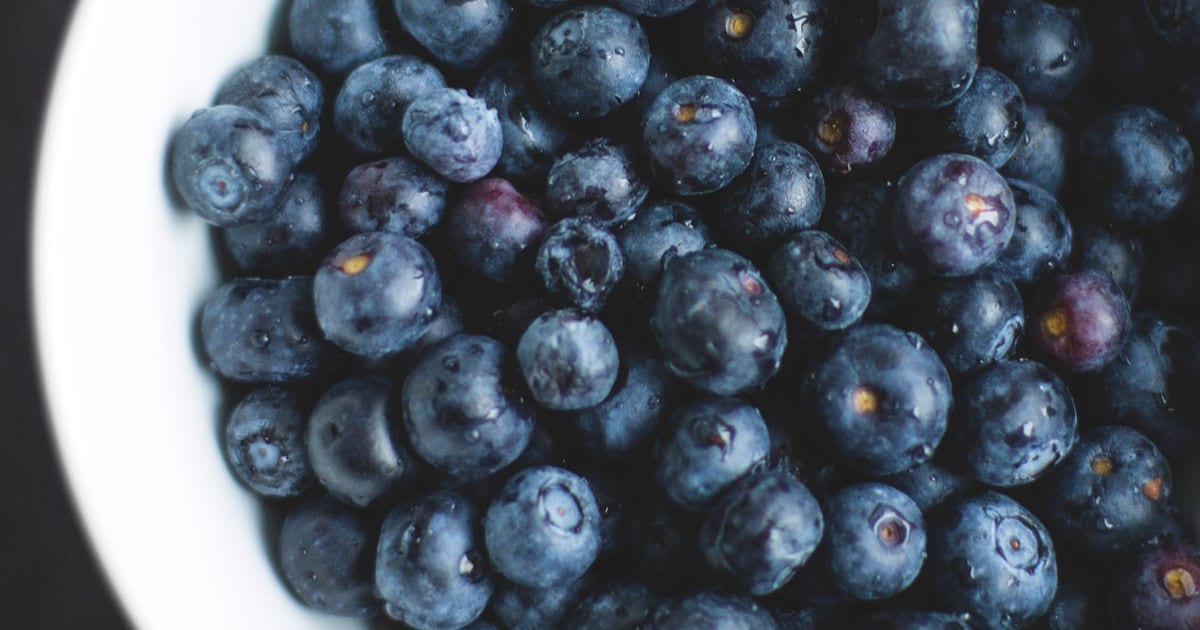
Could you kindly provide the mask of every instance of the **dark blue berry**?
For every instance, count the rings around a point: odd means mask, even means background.
[[[661,200],[648,203],[638,210],[635,216],[618,229],[616,235],[625,260],[626,273],[642,287],[648,286],[658,278],[664,266],[670,259],[703,249],[710,243],[708,229],[698,212],[690,206],[682,202],[671,200]]]
[[[472,93],[497,111],[503,131],[503,148],[497,171],[500,176],[519,181],[536,181],[544,178],[558,155],[564,151],[572,136],[563,119],[549,109],[535,89],[526,67],[512,61],[503,61],[482,72]]]
[[[1106,230],[1093,223],[1082,222],[1077,224],[1074,230],[1075,238],[1073,249],[1075,264],[1080,270],[1091,270],[1109,277],[1123,293],[1130,304],[1134,304],[1140,293],[1145,257],[1142,241],[1138,236]]]
[[[1171,46],[1189,48],[1200,47],[1200,4],[1193,0],[1141,0],[1141,4],[1153,32],[1164,42]]]
[[[520,585],[503,579],[499,580],[495,592],[489,605],[491,613],[507,630],[541,630],[558,627],[571,611],[583,592],[590,584],[591,578],[590,574],[579,579],[558,583],[546,588],[537,588]]]
[[[256,493],[269,497],[296,497],[314,483],[315,479],[307,454],[306,437],[309,409],[297,391],[271,386],[254,390],[240,401],[231,414],[225,428],[224,443],[230,467],[240,480]]]
[[[333,113],[335,128],[339,136],[361,154],[370,155],[390,154],[403,149],[402,123],[408,107],[415,100],[435,90],[447,87],[442,74],[433,66],[418,57],[410,55],[393,55],[375,59],[357,67],[346,79],[335,101]]]
[[[961,496],[971,489],[974,482],[969,478],[932,461],[916,465],[904,471],[882,479],[885,483],[902,491],[914,501],[924,514],[950,499]]]
[[[947,279],[934,285],[917,310],[915,325],[917,330],[938,353],[950,374],[960,375],[1008,358],[1014,353],[1025,328],[1024,304],[1016,286],[1008,280],[988,274],[980,274],[967,278]]]
[[[446,88],[431,91],[412,102],[404,115],[402,128],[405,145],[410,153],[445,178],[455,182],[471,182],[485,177],[499,161],[503,146],[502,130],[497,113],[481,100],[470,97],[465,91]]]
[[[656,18],[672,16],[680,13],[695,4],[697,0],[613,0],[613,4],[625,12],[635,15]]]
[[[304,603],[323,613],[353,617],[370,617],[380,608],[374,594],[373,568],[375,531],[361,512],[327,497],[304,501],[289,512],[279,533],[278,549],[281,571],[288,584]]]
[[[616,381],[619,364],[617,349],[612,335],[600,320],[573,309],[548,311],[533,321],[521,337],[516,349],[517,359],[524,379],[537,402],[547,408],[557,410],[579,410],[599,404],[607,397]]]
[[[332,210],[325,189],[315,174],[299,173],[280,202],[277,210],[272,216],[257,222],[224,229],[223,236],[225,248],[241,271],[276,275],[297,274],[312,274],[330,246],[329,240],[334,231],[331,224]]]
[[[658,358],[643,352],[621,350],[622,369],[610,395],[598,405],[576,412],[571,419],[580,445],[590,456],[607,460],[626,460],[648,443],[667,414],[673,391],[671,376]]]
[[[983,3],[979,37],[985,60],[1010,77],[1030,101],[1040,102],[1061,100],[1071,95],[1091,71],[1093,59],[1091,38],[1085,26],[1081,10],[1038,0],[1003,0]]]
[[[1067,130],[1059,112],[1036,104],[1027,103],[1025,111],[1025,131],[1012,156],[1001,168],[1000,172],[1011,180],[1022,180],[1056,194],[1062,189],[1066,176],[1068,156],[1070,150]]]
[[[862,266],[843,246],[825,232],[808,230],[796,234],[779,245],[774,251],[767,271],[772,285],[785,309],[792,316],[817,329],[824,330],[838,330],[846,328],[858,321],[866,310],[871,296],[870,280]]]
[[[238,105],[258,112],[269,120],[285,146],[289,147],[293,162],[298,163],[313,152],[318,142],[320,131],[320,121],[325,99],[325,89],[320,79],[296,59],[281,55],[268,55],[258,59],[239,70],[223,84],[215,100],[216,104]]]
[[[825,536],[830,575],[841,590],[858,599],[876,600],[892,596],[909,587],[920,571],[926,557],[926,531],[922,512],[913,500],[896,488],[878,483],[866,483],[847,487],[837,492],[824,504]]]
[[[980,67],[966,92],[938,116],[940,122],[944,124],[944,149],[951,152],[969,154],[980,158],[995,168],[1000,168],[1010,159],[1021,143],[1025,129],[1025,101],[1017,85],[1005,75],[990,67]]]
[[[575,607],[565,626],[577,630],[637,630],[646,626],[659,602],[658,598],[647,584],[639,581],[625,579],[614,581],[592,590],[581,599]]]
[[[363,63],[384,55],[388,49],[381,29],[376,3],[372,0],[297,0],[291,4],[288,26],[291,46],[299,58],[322,74],[331,75],[343,75]]]
[[[559,221],[547,229],[536,259],[536,268],[548,292],[586,311],[597,312],[624,275],[624,260],[616,238],[608,231],[588,217],[573,217]]]
[[[549,209],[559,218],[579,216],[588,217],[608,227],[616,226],[633,216],[648,194],[649,186],[640,173],[635,163],[636,157],[630,149],[604,138],[596,138],[585,143],[581,148],[558,157],[550,171],[546,183],[546,198]]]
[[[507,0],[393,0],[392,4],[404,30],[439,61],[448,66],[456,68],[474,68],[491,59],[502,43],[512,23],[513,9]]]
[[[1062,207],[1052,194],[1034,185],[1014,180],[1008,180],[1016,207],[1016,218],[1013,236],[996,261],[988,268],[991,272],[1024,286],[1031,285],[1045,275],[1066,268],[1072,250],[1073,236],[1072,226]]]
[[[726,235],[743,253],[750,255],[765,247],[773,247],[791,234],[814,226],[820,218],[826,200],[826,186],[821,170],[812,154],[798,144],[782,141],[758,147],[749,165],[741,176],[722,192],[720,204],[722,210],[718,220]]]
[[[723,630],[774,630],[778,628],[770,613],[759,605],[755,600],[747,597],[709,592],[703,592],[661,605],[652,617],[650,627],[654,630],[692,630],[698,628],[719,628]]]
[[[448,183],[423,166],[403,157],[393,157],[354,167],[346,177],[339,196],[338,203],[343,221],[353,232],[388,232],[417,239],[441,221]]]

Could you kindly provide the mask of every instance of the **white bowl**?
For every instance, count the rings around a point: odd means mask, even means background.
[[[35,318],[45,393],[62,463],[88,536],[129,618],[140,629],[229,628],[349,628],[363,625],[308,611],[292,597],[275,573],[257,500],[233,480],[220,453],[217,382],[199,362],[192,346],[192,325],[200,303],[217,282],[208,228],[193,213],[179,209],[168,197],[163,177],[165,148],[170,135],[193,111],[210,103],[219,85],[235,68],[264,53],[277,0],[211,0],[200,2],[157,0],[83,0],[74,16],[55,80],[43,138],[35,194],[33,278]]]

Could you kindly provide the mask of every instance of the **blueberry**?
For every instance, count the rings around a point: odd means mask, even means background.
[[[825,526],[824,533],[830,573],[839,588],[851,596],[865,600],[876,600],[889,597],[909,587],[917,577],[926,557],[926,530],[921,511],[913,500],[896,488],[878,483],[865,483],[849,486],[834,494],[824,505]]]
[[[896,117],[892,108],[872,98],[854,84],[835,84],[816,93],[801,111],[801,140],[835,173],[849,174],[873,166],[885,157],[891,149],[896,135]]]
[[[516,349],[517,359],[523,376],[537,402],[543,406],[555,410],[579,410],[599,404],[608,396],[616,380],[619,364],[617,349],[611,333],[598,319],[573,309],[548,311],[533,321],[521,337]]]
[[[1194,0],[1142,0],[1141,5],[1153,31],[1162,41],[1172,46],[1194,48],[1200,45],[1200,4]]]
[[[268,119],[284,145],[288,147],[294,163],[298,163],[313,152],[318,142],[320,131],[320,121],[325,99],[325,86],[315,74],[296,59],[282,55],[268,55],[258,59],[239,70],[223,84],[215,100],[218,105],[227,104],[238,105],[255,111]]]
[[[1090,73],[1093,60],[1092,43],[1080,9],[1064,7],[1038,0],[1003,0],[984,3],[979,36],[985,59],[1014,80],[1024,94],[1032,101],[1058,101],[1070,96]]]
[[[374,597],[374,583],[372,576],[374,532],[364,515],[350,507],[326,497],[307,500],[290,510],[279,531],[278,550],[281,570],[287,583],[304,603],[324,613],[352,617],[370,617],[380,608]]]
[[[980,67],[966,92],[940,114],[939,119],[945,126],[943,147],[950,152],[970,154],[980,158],[995,168],[1000,168],[1011,158],[1021,143],[1025,129],[1025,101],[1017,85],[1005,75],[990,67]]]
[[[1129,566],[1122,567],[1112,579],[1109,602],[1113,627],[1138,628],[1142,630],[1170,630],[1200,626],[1200,551],[1194,545],[1178,545],[1147,551]]]
[[[221,227],[231,227],[268,219],[275,213],[292,179],[293,153],[267,118],[252,110],[236,105],[219,105],[197,112],[177,131],[171,143],[169,160],[172,182],[185,203],[204,220]]]
[[[808,230],[796,234],[778,246],[773,253],[767,271],[772,284],[789,314],[819,330],[841,330],[857,322],[866,310],[871,296],[870,279],[860,263],[839,243],[825,232]]]
[[[558,468],[546,466],[524,470],[512,478],[488,508],[484,523],[485,538],[488,552],[495,569],[517,584],[542,589],[564,584],[580,578],[596,558],[599,548],[599,509],[586,481],[574,473]]]
[[[344,82],[335,100],[333,114],[335,128],[339,136],[358,152],[367,155],[380,155],[392,153],[403,148],[402,122],[408,107],[415,100],[433,91],[447,87],[442,74],[433,66],[418,57],[410,55],[392,55],[374,59],[355,68]]]
[[[1078,166],[1081,188],[1091,203],[1089,209],[1099,221],[1135,226],[1161,223],[1177,213],[1188,197],[1194,177],[1194,161],[1193,150],[1179,127],[1156,110],[1143,106],[1124,106],[1095,118],[1084,129],[1079,137]]]
[[[776,99],[804,90],[818,79],[832,60],[835,10],[837,3],[826,0],[791,0],[787,2],[773,2],[769,0],[704,0],[687,15],[691,18],[683,35],[690,44],[689,52],[697,58],[693,62],[705,73],[727,78],[740,90],[749,96]]]
[[[588,217],[573,217],[559,221],[547,229],[536,259],[536,268],[548,292],[590,313],[601,309],[610,292],[617,286],[624,274],[624,260],[616,238],[608,231]]]
[[[1140,237],[1124,233],[1110,231],[1089,222],[1083,222],[1076,225],[1073,252],[1075,266],[1082,270],[1092,270],[1108,277],[1117,285],[1131,305],[1136,301],[1140,293],[1141,278],[1145,262],[1144,249]]]
[[[1030,314],[1031,336],[1041,350],[1069,369],[1082,372],[1092,372],[1100,369],[1116,358],[1128,337],[1131,326],[1130,307],[1125,297],[1109,277],[1094,271],[1086,270],[1052,277],[1034,298]]]
[[[999,362],[965,379],[956,394],[954,414],[947,439],[954,446],[949,450],[957,463],[973,477],[988,485],[1006,487],[1028,483],[1042,476],[1070,452],[1076,441],[1077,414],[1071,392],[1056,374],[1041,364],[1027,360]]]
[[[660,606],[653,616],[649,627],[655,630],[689,630],[699,628],[718,628],[722,630],[776,630],[778,626],[768,611],[760,607],[756,601],[747,597],[709,592],[701,592]]]
[[[474,68],[491,58],[502,43],[512,23],[513,7],[505,0],[393,0],[392,4],[403,29],[440,62],[453,68]]]
[[[934,611],[902,610],[885,610],[867,614],[857,619],[858,627],[894,630],[969,630],[973,627],[968,623],[969,615]]]
[[[308,457],[305,439],[309,410],[302,397],[295,391],[272,386],[254,390],[242,399],[233,410],[225,427],[224,442],[227,459],[233,471],[242,482],[256,493],[268,497],[291,497],[299,495],[314,483],[315,479]]]
[[[522,181],[537,181],[545,178],[557,156],[563,152],[570,141],[571,135],[565,121],[547,107],[537,92],[527,69],[513,61],[502,61],[481,73],[473,91],[476,97],[485,101],[489,107],[497,111],[502,128],[503,148],[497,171],[502,177]]]
[[[1046,616],[1046,624],[1050,630],[1083,630],[1107,627],[1108,620],[1107,601],[1107,575],[1083,570],[1064,570],[1059,577],[1059,582],[1055,597]]]
[[[311,274],[330,246],[329,240],[333,232],[330,204],[324,187],[314,173],[298,173],[280,202],[277,211],[270,217],[253,223],[227,228],[223,232],[224,247],[240,270],[273,275]]]
[[[694,195],[716,191],[727,185],[751,163],[757,138],[757,130],[754,113],[748,99],[729,82],[714,77],[698,75],[681,79],[663,89],[655,99],[646,113],[642,136],[643,146],[656,181],[668,190],[678,195]]]
[[[425,167],[403,157],[393,157],[357,166],[351,170],[344,181],[338,201],[343,221],[353,232],[381,231],[417,239],[441,221],[448,184]]]
[[[866,3],[866,32],[862,41],[854,44],[859,79],[884,102],[902,109],[933,109],[947,105],[958,99],[969,87],[977,66],[977,33],[979,17],[979,0],[933,0],[913,3],[908,0],[880,0]]]
[[[448,211],[447,228],[450,245],[464,267],[502,284],[511,285],[522,283],[527,263],[531,268],[533,259],[548,223],[541,209],[505,180],[492,178],[479,181],[463,190],[457,200],[451,203]]]
[[[203,309],[200,325],[201,340],[212,368],[223,377],[239,382],[282,383],[309,380],[322,374],[331,366],[336,355],[333,347],[325,342],[315,316],[312,297],[313,279],[308,277],[292,277],[278,280],[239,278],[222,285],[208,300]]]
[[[585,589],[590,585],[590,573],[582,578],[561,583],[545,588],[535,588],[513,583],[506,580],[500,580],[490,603],[491,614],[508,630],[541,630],[558,627],[571,611]]]
[[[565,10],[552,17],[533,38],[530,44],[531,56],[531,75],[536,86],[549,106],[559,114],[573,118],[600,118],[635,97],[647,75],[650,57],[649,43],[637,18],[604,5],[585,5]]]
[[[764,247],[773,247],[791,234],[814,226],[820,218],[826,200],[826,186],[820,168],[812,154],[798,144],[782,141],[758,147],[749,165],[740,177],[721,193],[721,213],[718,220],[726,235],[742,252],[749,255]]]
[[[914,466],[904,471],[884,478],[885,483],[900,490],[913,500],[923,513],[928,512],[950,499],[961,496],[972,489],[973,480],[935,462],[926,462]]]
[[[978,496],[949,503],[932,517],[929,524],[928,555],[925,572],[931,580],[933,596],[947,609],[967,612],[983,627],[1000,629],[1027,627],[1048,609],[1055,593],[1058,571],[1054,544],[1042,523],[1029,511],[1008,497],[991,491]]]
[[[1072,250],[1073,234],[1072,226],[1062,207],[1052,194],[1034,185],[1014,180],[1008,180],[1016,208],[1015,226],[1013,236],[996,261],[989,267],[989,271],[1023,285],[1030,285],[1045,275],[1066,268]]]
[[[862,324],[842,333],[812,357],[809,371],[801,386],[805,403],[819,432],[847,466],[870,475],[893,474],[929,460],[945,432],[951,401],[951,383],[945,368],[933,350],[919,335],[882,324]]]
[[[488,476],[516,460],[531,439],[535,417],[534,409],[511,387],[511,357],[499,342],[484,336],[461,334],[452,337],[426,351],[405,378],[401,395],[404,423],[413,448],[423,459],[454,479],[473,480]]]
[[[383,524],[378,543],[375,570],[375,584],[379,594],[385,600],[387,615],[415,628],[426,629],[460,628],[472,622],[482,614],[492,594],[493,584],[482,549],[478,548],[475,534],[476,510],[469,500],[450,492],[440,491],[410,499],[390,512]]]
[[[577,412],[570,418],[580,446],[592,457],[608,460],[627,460],[648,443],[668,413],[674,387],[671,377],[659,358],[648,354],[621,349],[622,369],[610,395],[598,405]]]
[[[291,4],[288,23],[291,47],[304,62],[323,74],[342,75],[363,63],[384,55],[388,49],[382,33],[375,1],[371,0],[297,0]]]
[[[447,179],[456,182],[471,182],[485,177],[499,161],[503,146],[502,130],[497,113],[481,100],[470,97],[465,91],[446,88],[431,91],[412,102],[404,115],[402,128],[405,145],[411,154]]]
[[[672,260],[663,272],[650,325],[668,369],[697,388],[721,395],[731,395],[762,386],[778,369],[788,339],[783,309],[760,273],[744,258],[725,250],[705,249]]]
[[[1106,426],[1093,429],[1082,434],[1075,448],[1065,460],[1048,475],[1043,491],[1045,499],[1044,520],[1056,539],[1089,555],[1111,557],[1137,547],[1158,533],[1158,524],[1170,504],[1173,487],[1169,464],[1152,442],[1134,429],[1122,426]]]
[[[683,511],[674,507],[670,500],[656,491],[655,483],[639,494],[632,525],[633,565],[635,572],[660,588],[675,592],[694,589],[713,581],[711,571],[698,551],[698,532],[702,524],[702,514]]]
[[[711,243],[707,226],[697,211],[683,202],[672,200],[660,200],[650,202],[641,207],[633,218],[619,228],[616,234],[624,259],[627,274],[642,287],[650,286],[658,277],[664,266],[670,259],[703,249]]]
[[[565,626],[577,630],[638,630],[647,624],[659,601],[649,586],[643,582],[620,578],[588,592],[576,605]]]
[[[344,380],[327,389],[316,404],[309,420],[307,434],[308,454],[317,477],[334,496],[348,503],[364,507],[395,488],[410,485],[418,473],[417,461],[396,434],[400,421],[391,407],[391,386],[381,377],[357,377]]]
[[[617,144],[605,138],[594,138],[576,150],[559,156],[555,161],[546,180],[546,197],[549,208],[559,217],[583,216],[591,218],[608,227],[616,226],[633,216],[648,194],[649,186],[640,173],[635,163],[635,155],[628,147]]]
[[[1024,304],[1017,288],[1011,281],[989,274],[980,274],[972,277],[948,279],[935,284],[916,311],[916,328],[938,353],[948,371],[956,376],[1008,359],[1015,351],[1025,327]]]
[[[1012,156],[1001,168],[1000,172],[1011,180],[1022,180],[1056,195],[1062,189],[1066,176],[1069,148],[1068,133],[1058,111],[1027,102],[1025,113],[1025,131]]]
[[[655,18],[659,18],[677,15],[695,4],[697,0],[613,0],[613,4],[623,11],[634,15]]]
[[[1015,227],[1015,205],[1009,185],[991,166],[976,157],[959,154],[944,154],[931,157],[910,168],[898,184],[893,219],[893,232],[903,252],[936,276],[965,276],[973,274],[997,259],[1011,238]]]
[[[824,526],[822,512],[816,500],[804,485],[786,473],[769,472],[753,475],[724,492],[706,518],[700,533],[700,546],[706,560],[711,567],[728,573],[734,581],[751,594],[762,595],[776,591],[793,576],[796,571],[807,562],[821,540]]]
[[[323,261],[313,284],[317,318],[327,338],[334,343],[360,356],[381,357],[404,350],[418,340],[435,320],[442,301],[442,285],[433,257],[420,243],[403,236],[381,232],[368,232],[353,236],[334,248]]]
[[[694,511],[704,511],[723,490],[765,462],[770,446],[767,428],[759,411],[738,399],[713,397],[686,404],[672,412],[656,441],[651,463],[657,481],[669,499],[682,508]]]

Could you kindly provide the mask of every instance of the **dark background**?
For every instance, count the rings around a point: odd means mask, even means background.
[[[46,96],[52,79],[57,52],[75,2],[68,0],[9,0],[0,4],[0,271],[0,386],[0,628],[25,629],[91,628],[102,629],[127,628],[78,524],[49,434],[37,376],[29,301],[29,247],[31,185]]]

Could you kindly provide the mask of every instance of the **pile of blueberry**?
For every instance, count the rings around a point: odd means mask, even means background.
[[[238,70],[172,138],[169,169],[179,197],[214,227],[225,278],[200,315],[203,358],[227,385],[229,412],[223,442],[231,470],[265,501],[281,575],[302,602],[328,614],[379,618],[396,627],[578,629],[1025,628],[1200,629],[1200,548],[1178,501],[1186,489],[1181,471],[1200,445],[1200,196],[1193,150],[1200,133],[1200,2],[1192,0],[448,0],[290,0],[269,54]]]

